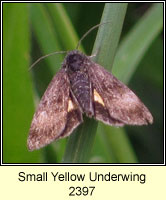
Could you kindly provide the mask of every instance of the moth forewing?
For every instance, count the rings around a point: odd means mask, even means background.
[[[101,121],[106,124],[113,126],[117,126],[119,127],[124,125],[125,124],[117,119],[115,119],[111,117],[107,108],[104,102],[103,103],[103,99],[100,95],[96,90],[97,89],[93,89],[93,97],[94,113],[94,118],[97,120]]]
[[[104,107],[105,107],[105,105],[102,98],[96,90],[97,89],[93,89],[94,101],[100,104]]]
[[[59,137],[65,128],[67,119],[67,113],[69,97],[69,93],[70,91],[68,78],[66,73],[64,69],[62,69],[54,76],[53,80],[50,83],[42,98],[34,115],[31,125],[28,140],[28,149],[31,150],[38,149],[48,144]]]
[[[67,118],[65,128],[59,138],[63,138],[69,136],[72,132],[79,124],[83,122],[82,113],[81,109],[78,103],[71,90],[70,88],[70,93],[68,103],[68,107]]]
[[[116,78],[109,72],[99,65],[93,62],[92,63],[89,67],[88,71],[94,90],[94,94],[96,94],[96,90],[98,95],[100,95],[100,100],[99,97],[97,103],[100,103],[100,108],[102,105],[108,111],[110,119],[112,119],[115,121],[115,125],[119,125],[117,124],[120,123],[120,125],[126,124],[133,125],[142,125],[146,124],[151,123],[153,122],[153,118],[151,114],[144,104],[141,101],[126,85],[121,82]],[[100,112],[97,110],[95,110],[95,113]],[[104,106],[103,105],[102,101],[103,103],[104,101]]]

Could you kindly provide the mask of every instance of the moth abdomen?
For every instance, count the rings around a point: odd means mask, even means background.
[[[89,78],[86,73],[85,75],[84,72],[77,72],[72,74],[69,74],[69,77],[71,89],[79,104],[83,111],[84,112],[86,113],[89,112],[93,113],[92,109],[91,94],[91,86]]]
[[[86,64],[87,58],[83,58],[86,57],[77,52],[70,52],[72,53],[68,55],[66,59],[66,64],[65,62],[64,67],[66,67],[66,71],[70,82],[70,89],[71,89],[73,94],[77,100],[79,104],[79,106],[83,109],[81,110],[89,116],[93,116],[94,114],[94,110],[92,106],[92,101],[91,94],[92,92],[90,78],[88,74],[87,68]]]

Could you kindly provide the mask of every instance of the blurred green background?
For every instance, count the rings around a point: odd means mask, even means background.
[[[28,152],[26,142],[31,121],[37,105],[41,97],[55,73],[58,71],[64,58],[62,54],[49,57],[39,63],[30,71],[28,70],[31,64],[41,56],[55,51],[66,50],[71,50],[75,48],[79,39],[89,29],[100,22],[105,3],[65,3],[61,4],[57,3],[3,3],[3,163],[57,163],[61,162],[65,151],[68,139],[64,139],[54,142],[43,149],[32,152]],[[130,3],[125,5],[127,9],[117,52],[113,66],[112,71],[118,78],[128,84],[131,89],[136,93],[149,109],[154,117],[154,121],[153,125],[139,127],[127,126],[124,128],[110,128],[99,123],[96,136],[92,146],[92,151],[87,162],[96,163],[163,163],[163,153],[164,149],[163,144],[164,139],[163,126],[163,26],[163,7],[162,3],[155,4],[147,3]],[[85,51],[87,55],[91,55],[97,31],[96,29],[84,39],[80,48]],[[123,60],[125,56],[128,56],[127,61]],[[129,65],[133,68],[124,67]]]

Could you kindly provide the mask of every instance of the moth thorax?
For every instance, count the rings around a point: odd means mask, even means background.
[[[84,58],[83,56],[77,53],[71,55],[70,56],[69,54],[66,60],[69,71],[70,70],[74,72],[82,70],[80,69],[83,68]]]

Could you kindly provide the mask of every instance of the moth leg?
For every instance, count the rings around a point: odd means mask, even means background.
[[[99,52],[100,49],[98,48],[95,53],[90,56],[88,56],[90,59],[97,56]]]

